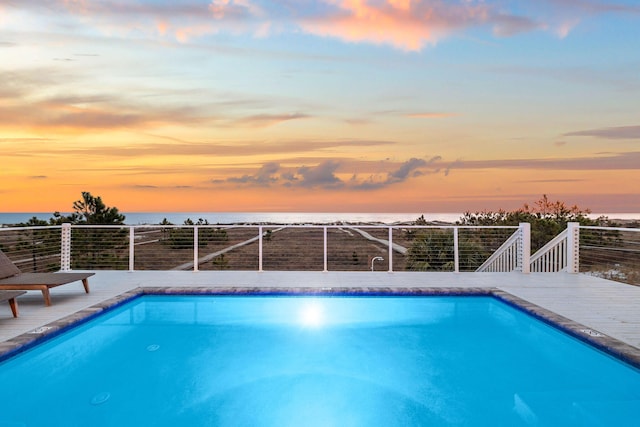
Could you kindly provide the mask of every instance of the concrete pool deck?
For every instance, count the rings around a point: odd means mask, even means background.
[[[496,289],[528,302],[640,350],[640,287],[619,283],[582,274],[554,273],[451,273],[381,272],[293,272],[211,271],[190,272],[178,271],[99,271],[89,280],[91,293],[85,295],[81,282],[69,284],[55,289],[51,292],[52,306],[46,308],[40,291],[30,291],[17,298],[21,317],[13,318],[8,306],[0,309],[0,343],[19,336],[125,293],[141,288],[161,287],[182,288],[228,288],[232,287],[265,288],[369,288],[423,288],[428,289],[451,288],[459,289],[474,288]]]

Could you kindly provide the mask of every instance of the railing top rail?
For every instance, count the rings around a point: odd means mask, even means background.
[[[117,229],[130,228],[134,226],[126,225],[110,225],[104,224],[106,225],[92,224],[71,224],[72,229],[73,228],[110,228]]]
[[[24,226],[0,227],[0,231],[10,231],[31,230],[49,230],[63,227],[60,225],[45,225],[43,226]]]
[[[266,223],[262,224],[195,224],[191,225],[179,224],[152,224],[130,225],[99,225],[77,224],[71,226],[75,228],[79,227],[86,228],[188,228],[192,227],[207,228],[245,228],[268,227],[303,228],[354,228],[403,229],[451,229],[455,228],[462,229],[517,229],[519,226],[483,226],[461,225],[387,225],[351,224],[345,225],[329,224],[325,225],[319,224],[289,224]],[[22,229],[29,227],[20,227]]]
[[[268,227],[307,228],[348,228],[411,229],[515,229],[519,226],[485,226],[445,224],[439,225],[431,225],[373,224],[292,224],[267,223],[258,223],[254,224],[195,224],[191,225],[181,224],[134,224],[111,225],[103,224],[70,224],[75,228],[180,228],[199,227],[204,228],[208,227],[213,228],[245,228]],[[42,226],[4,226],[0,227],[0,231],[41,230],[61,228],[63,225],[44,225]],[[578,228],[583,229],[605,231],[640,232],[640,228],[596,226],[581,226]]]
[[[265,223],[263,224],[195,224],[191,225],[179,224],[150,224],[130,225],[124,224],[120,225],[98,224],[71,224],[71,228],[78,229],[152,229],[165,228],[165,229],[188,228],[221,228],[225,229],[240,228],[276,227],[293,228],[337,229],[346,228],[377,229],[392,230],[407,229],[431,229],[435,230],[440,229],[467,229],[471,230],[482,229],[510,229],[515,230],[519,226],[484,226],[462,225],[380,225],[358,224],[329,224],[325,225],[317,224],[287,224]],[[61,225],[49,225],[47,226],[5,227],[0,228],[0,232],[7,231],[44,230],[58,229],[62,227]]]
[[[392,225],[381,227],[383,228],[387,228],[389,227],[397,229],[398,228],[412,228],[417,229],[424,228],[428,228],[439,229],[446,228],[471,229],[518,229],[518,226],[484,226],[462,225],[408,225]]]
[[[581,226],[578,228],[583,229],[595,230],[606,231],[623,231],[636,232],[640,232],[640,228],[634,228],[616,227],[594,226]]]

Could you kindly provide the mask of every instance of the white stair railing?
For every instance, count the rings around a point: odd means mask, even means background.
[[[524,273],[529,273],[530,237],[530,224],[526,223],[521,223],[516,231],[475,271],[480,272],[503,272],[520,271]]]
[[[555,272],[566,271],[572,273],[577,273],[579,269],[579,223],[567,223],[567,228],[550,241],[536,252],[531,258],[530,270],[533,272]]]

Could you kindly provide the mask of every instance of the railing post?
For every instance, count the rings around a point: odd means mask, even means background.
[[[263,271],[263,227],[259,225],[258,229],[259,233],[259,260],[258,271],[261,272]]]
[[[194,270],[192,271],[197,272],[199,269],[199,252],[198,247],[199,249],[198,234],[198,226],[194,226]]]
[[[531,228],[530,223],[519,223],[519,243],[518,258],[517,262],[521,269],[522,273],[526,274],[530,273],[531,267],[530,263],[531,253]]]
[[[388,238],[389,243],[388,260],[388,272],[393,272],[393,229],[391,226],[389,227]]]
[[[71,271],[71,223],[63,223],[61,229],[61,258],[60,263],[61,267],[61,271]]]
[[[579,230],[580,224],[576,222],[568,222],[567,225],[567,272],[572,273],[579,273]]]
[[[459,238],[458,227],[454,227],[453,230],[454,236],[454,272],[459,273]]]
[[[134,271],[134,256],[135,234],[135,227],[131,226],[129,229],[129,271]]]
[[[328,258],[327,231],[327,226],[324,226],[323,229],[323,259],[324,263],[323,272],[328,272]]]

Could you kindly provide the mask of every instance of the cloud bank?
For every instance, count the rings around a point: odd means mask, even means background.
[[[366,162],[359,164],[353,161],[347,162],[331,159],[324,160],[313,166],[283,167],[280,163],[274,162],[265,163],[254,174],[247,174],[237,177],[231,177],[224,180],[213,180],[214,184],[231,183],[241,185],[262,187],[273,186],[332,189],[361,190],[373,190],[404,182],[419,176],[439,172],[442,167],[440,163],[442,159],[440,156],[435,156],[428,160],[413,158],[399,164],[392,162],[384,162],[383,166],[388,170],[380,174],[368,175],[364,178],[361,177],[362,173],[346,170],[347,167],[366,168],[370,165]]]
[[[273,34],[302,32],[316,36],[333,38],[352,43],[382,44],[406,51],[418,51],[443,39],[475,29],[489,29],[494,37],[511,37],[534,31],[549,31],[563,39],[583,21],[594,15],[611,14],[640,14],[640,6],[625,3],[600,0],[539,0],[528,2],[507,2],[492,0],[302,0],[295,1],[257,0],[212,0],[208,2],[191,0],[176,2],[121,1],[45,0],[24,0],[7,6],[63,12],[75,17],[75,25],[89,24],[100,27],[104,33],[135,33],[162,38],[171,38],[183,43],[218,33],[251,34],[256,37],[265,37]]]

